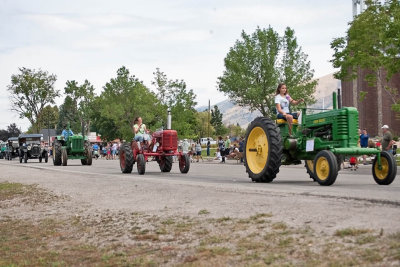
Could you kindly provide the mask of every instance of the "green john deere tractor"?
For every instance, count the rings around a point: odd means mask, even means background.
[[[324,186],[332,185],[336,180],[344,155],[374,155],[372,167],[372,172],[375,182],[380,185],[390,185],[396,177],[397,166],[393,155],[385,151],[381,151],[377,148],[361,148],[357,146],[359,137],[358,131],[359,127],[358,116],[358,111],[352,107],[337,108],[337,102],[336,93],[333,93],[333,110],[312,114],[307,114],[307,109],[303,107],[299,122],[295,119],[292,126],[292,136],[288,132],[288,126],[285,120],[278,120],[274,121],[265,117],[258,117],[248,127],[245,140],[244,159],[246,171],[253,182],[272,182],[279,171],[281,165],[301,164],[301,160],[305,161],[305,165],[307,172],[313,180]]]
[[[80,135],[74,135],[70,133],[73,133],[69,130],[65,133],[60,136],[56,136],[53,145],[53,164],[57,166],[64,165],[62,166],[67,166],[68,159],[80,159],[82,165],[92,165],[92,152],[90,144],[87,137],[84,134]]]

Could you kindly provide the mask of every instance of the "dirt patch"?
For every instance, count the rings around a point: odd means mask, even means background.
[[[35,186],[28,186],[17,184],[1,183],[0,188],[0,195],[7,190],[7,197],[0,200],[2,207],[0,214],[0,266],[16,265],[43,266],[55,265],[60,266],[82,265],[89,266],[152,266],[163,265],[172,266],[265,265],[307,265],[311,266],[374,265],[400,265],[400,233],[387,234],[383,231],[362,228],[346,228],[335,231],[332,235],[319,232],[306,225],[302,227],[294,227],[275,219],[273,213],[260,213],[243,218],[235,218],[226,216],[218,217],[212,216],[207,209],[201,209],[193,216],[157,215],[140,212],[132,212],[95,209],[77,203],[66,197],[60,196]],[[31,210],[29,218],[22,213]]]

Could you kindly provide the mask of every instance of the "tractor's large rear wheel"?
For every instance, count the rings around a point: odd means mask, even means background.
[[[137,170],[140,175],[143,175],[145,172],[146,165],[145,158],[143,154],[138,154],[137,157]]]
[[[179,168],[182,174],[183,173],[188,173],[188,172],[190,168],[190,159],[188,155],[186,154],[184,154],[180,157],[179,162]]]
[[[131,173],[134,163],[133,152],[131,147],[129,143],[124,143],[121,147],[119,153],[120,166],[122,173]]]
[[[244,162],[246,169],[246,171],[253,182],[272,182],[279,171],[282,155],[282,143],[279,129],[271,119],[264,117],[258,117],[248,127],[246,134],[244,146]]]
[[[314,172],[316,180],[320,185],[327,186],[332,185],[335,181],[337,177],[338,173],[337,159],[336,157],[331,151],[327,150],[321,150],[316,156],[314,162]]]
[[[54,143],[53,148],[53,164],[56,166],[60,166],[62,163],[62,146],[61,142],[60,142],[56,140]]]
[[[312,160],[305,160],[305,164],[306,170],[310,177],[313,181],[316,181],[316,176],[314,172],[314,161]]]
[[[376,183],[380,185],[388,185],[392,183],[396,176],[397,172],[397,168],[396,161],[392,154],[386,151],[382,151],[384,152],[381,152],[381,169],[379,169],[377,158],[376,156],[374,160],[372,167],[373,176]]]
[[[172,168],[173,163],[173,159],[172,156],[161,156],[159,161],[159,165],[161,172],[170,172]]]

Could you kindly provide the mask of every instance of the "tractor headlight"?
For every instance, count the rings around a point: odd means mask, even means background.
[[[31,150],[31,146],[27,146],[27,150]]]

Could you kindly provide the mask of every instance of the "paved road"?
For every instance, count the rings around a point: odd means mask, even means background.
[[[258,212],[270,212],[279,220],[297,225],[307,223],[318,229],[353,227],[382,228],[389,231],[400,231],[400,179],[399,174],[390,186],[380,186],[375,183],[372,176],[371,165],[361,166],[358,171],[341,170],[335,184],[328,187],[320,186],[309,178],[303,166],[282,166],[276,179],[268,184],[252,183],[246,174],[244,166],[233,161],[229,161],[225,164],[209,162],[192,163],[188,174],[180,174],[178,166],[175,162],[171,173],[161,173],[155,161],[147,163],[145,175],[137,175],[135,165],[132,174],[122,174],[117,160],[94,160],[92,166],[82,166],[79,160],[70,160],[67,166],[53,166],[52,162],[42,163],[33,160],[21,164],[16,160],[10,161],[0,160],[0,181],[35,183],[56,193],[70,196],[75,202],[84,203],[93,208],[119,209],[148,212],[158,214],[165,211],[167,214],[196,215],[200,209],[208,209],[214,217],[225,216],[245,217]]]

